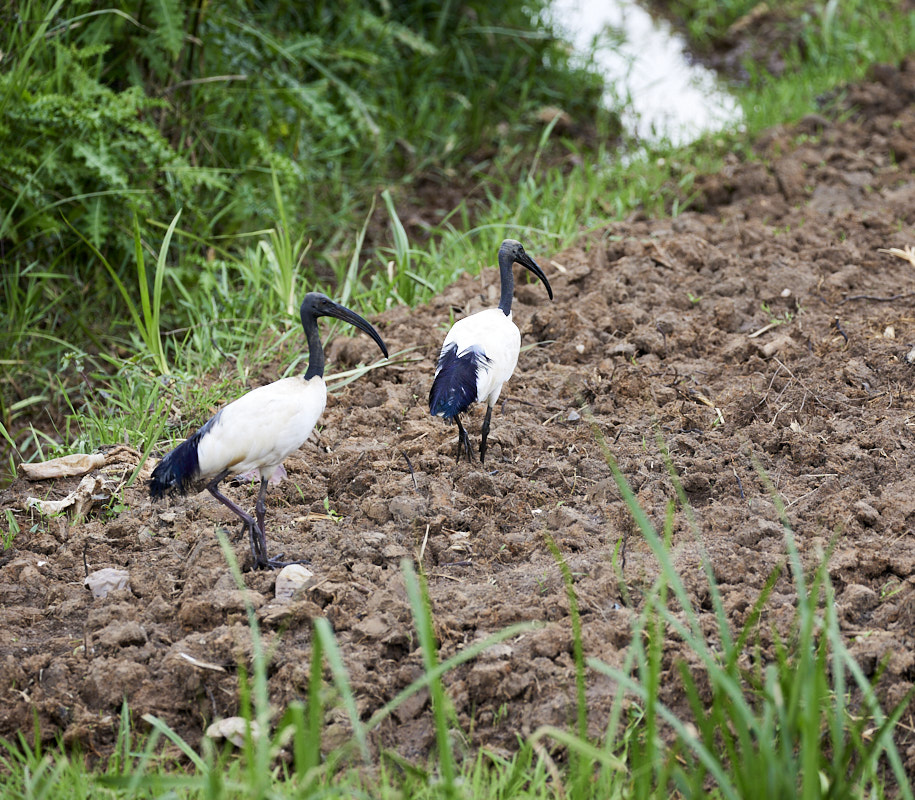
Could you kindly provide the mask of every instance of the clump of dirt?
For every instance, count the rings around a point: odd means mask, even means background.
[[[428,414],[426,402],[439,346],[452,310],[463,315],[498,302],[497,270],[461,279],[423,308],[395,308],[375,321],[392,352],[412,347],[404,362],[371,372],[330,398],[319,433],[285,464],[290,478],[269,492],[267,521],[270,553],[309,559],[317,581],[286,606],[273,600],[274,573],[246,572],[245,582],[273,651],[269,692],[278,709],[307,692],[312,619],[323,615],[334,628],[364,719],[422,673],[399,563],[404,557],[423,562],[443,658],[517,621],[540,620],[544,627],[505,643],[447,675],[448,693],[472,744],[507,750],[542,724],[568,725],[573,718],[575,680],[568,604],[560,572],[544,540],[552,536],[572,569],[580,602],[586,655],[620,665],[629,644],[631,621],[658,568],[622,502],[582,404],[586,403],[644,509],[659,527],[674,492],[656,436],[661,436],[698,518],[702,541],[697,542],[680,511],[674,530],[674,559],[709,626],[715,623],[699,567],[702,547],[709,554],[732,624],[742,625],[772,570],[786,562],[785,542],[772,494],[756,467],[761,466],[783,502],[806,564],[815,564],[835,538],[829,569],[849,646],[869,676],[888,658],[877,686],[887,705],[898,701],[915,681],[915,397],[915,368],[907,355],[915,342],[915,265],[883,251],[915,245],[915,64],[910,61],[850,90],[857,111],[839,122],[819,117],[770,132],[757,143],[758,160],[730,162],[720,174],[700,179],[701,207],[674,219],[614,221],[561,253],[533,252],[555,288],[552,304],[539,284],[518,281],[514,311],[527,346],[494,414],[487,463],[455,463],[456,432]],[[46,740],[59,736],[93,754],[110,750],[124,697],[136,715],[154,713],[195,744],[211,720],[238,712],[237,670],[252,654],[243,601],[220,552],[213,529],[237,527],[235,517],[205,494],[153,505],[140,482],[122,492],[119,506],[77,522],[43,521],[22,509],[27,495],[61,498],[75,487],[77,478],[35,485],[20,479],[0,496],[22,527],[0,568],[0,737],[31,729],[36,713]],[[401,705],[373,740],[410,758],[423,757],[434,739],[427,694]],[[791,620],[795,589],[784,573],[764,610],[758,638],[764,651]],[[87,568],[124,568],[130,585],[95,600],[82,583]],[[592,733],[601,733],[615,688],[603,676],[588,674]],[[336,369],[374,358],[372,342],[361,336],[328,347]],[[667,642],[663,700],[678,711],[688,709],[677,688],[678,641]],[[911,719],[896,734],[909,769],[915,769]],[[627,544],[622,583],[613,570],[612,553],[622,536]],[[254,505],[255,486],[228,489],[241,504]],[[465,422],[477,445],[482,408]],[[329,743],[346,731],[332,710]],[[245,541],[235,540],[240,561],[251,561]]]

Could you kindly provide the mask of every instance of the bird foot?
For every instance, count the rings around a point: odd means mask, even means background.
[[[460,462],[462,453],[466,453],[468,463],[472,463],[473,459],[469,436],[462,430],[462,435],[459,437],[456,454],[456,461]]]
[[[265,559],[261,562],[255,561],[253,569],[281,569],[284,567],[297,564],[311,564],[310,560],[305,559],[290,561],[282,561],[283,554],[281,553],[273,558]]]

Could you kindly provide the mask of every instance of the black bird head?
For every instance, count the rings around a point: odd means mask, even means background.
[[[301,321],[310,345],[309,368],[304,377],[309,378],[315,375],[323,375],[324,362],[323,351],[317,336],[317,326],[316,319],[321,316],[331,316],[351,324],[371,336],[378,345],[385,357],[388,357],[388,350],[379,333],[368,321],[353,311],[334,301],[322,293],[312,292],[305,296],[300,309]]]
[[[553,293],[547,278],[539,266],[525,251],[521,243],[516,240],[510,239],[505,239],[501,244],[498,255],[500,267],[505,263],[510,267],[512,263],[519,263],[530,271],[544,284],[551,300],[553,299]]]
[[[353,311],[342,305],[337,303],[322,293],[313,292],[306,295],[301,306],[300,311],[304,327],[306,323],[306,317],[316,318],[322,316],[330,316],[344,321],[358,328],[372,337],[387,358],[388,350],[378,331],[365,319]]]

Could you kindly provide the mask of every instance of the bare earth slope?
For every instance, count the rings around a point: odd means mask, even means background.
[[[730,616],[740,626],[772,569],[785,560],[785,545],[773,499],[753,465],[764,468],[785,504],[803,556],[812,565],[834,535],[838,540],[829,565],[846,634],[866,672],[890,655],[878,687],[887,704],[899,699],[915,679],[915,368],[904,359],[915,342],[915,265],[878,250],[915,244],[915,63],[880,69],[849,93],[855,113],[842,123],[811,117],[792,130],[772,130],[758,145],[759,158],[700,181],[700,208],[673,219],[616,221],[562,253],[533,252],[552,282],[557,302],[549,303],[542,286],[520,282],[514,313],[528,345],[494,415],[486,468],[453,460],[457,432],[429,416],[426,401],[438,349],[452,308],[460,315],[497,303],[497,270],[462,279],[425,308],[393,310],[375,321],[392,351],[415,346],[408,363],[375,371],[330,398],[321,432],[286,463],[290,479],[271,489],[267,521],[271,552],[309,558],[320,582],[288,607],[273,604],[274,573],[244,573],[260,617],[276,648],[270,671],[270,695],[279,708],[306,692],[312,618],[322,614],[333,624],[365,718],[422,672],[399,565],[401,558],[423,556],[443,657],[516,621],[541,620],[548,624],[449,674],[447,687],[470,743],[504,750],[544,722],[565,726],[572,720],[574,683],[568,603],[544,534],[552,535],[574,572],[583,616],[585,655],[621,664],[642,593],[656,574],[656,564],[631,522],[580,405],[586,402],[642,505],[659,527],[673,491],[655,435],[662,435],[695,511]],[[80,479],[35,484],[21,479],[0,495],[0,504],[15,509],[22,531],[0,563],[0,737],[31,729],[35,709],[45,738],[61,735],[92,753],[109,750],[124,696],[135,714],[156,713],[195,743],[210,720],[237,712],[237,665],[251,657],[243,606],[214,537],[215,526],[236,527],[234,517],[205,494],[154,506],[140,483],[122,494],[123,510],[72,524],[61,518],[32,527],[39,518],[21,509],[27,494],[62,498]],[[373,741],[415,758],[425,754],[433,736],[426,695],[403,705]],[[707,595],[696,542],[679,511],[674,532],[675,561],[700,606]],[[794,595],[789,577],[780,578],[759,626],[762,646],[791,622]],[[88,566],[128,569],[130,586],[95,601],[81,585]],[[331,345],[332,370],[374,358],[372,343],[364,337]],[[614,686],[590,674],[587,687],[594,733],[601,731]],[[666,646],[667,703],[683,711],[675,677],[682,644],[672,639]],[[626,538],[624,579],[633,606],[626,606],[610,558],[620,537]],[[910,711],[897,734],[908,767],[915,768]],[[238,502],[253,506],[255,486],[229,487]],[[482,408],[467,423],[477,445]],[[189,663],[181,654],[225,668],[220,672]],[[250,559],[245,542],[237,542],[239,559]]]

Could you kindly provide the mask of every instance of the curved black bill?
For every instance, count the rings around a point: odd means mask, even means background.
[[[388,357],[388,350],[378,331],[365,319],[353,311],[337,303],[333,303],[321,311],[324,316],[333,316],[358,328],[373,338],[383,353],[385,357]]]
[[[516,257],[516,261],[525,267],[535,275],[545,286],[551,301],[553,298],[553,293],[551,287],[547,278],[537,263],[525,252],[520,254]]]

